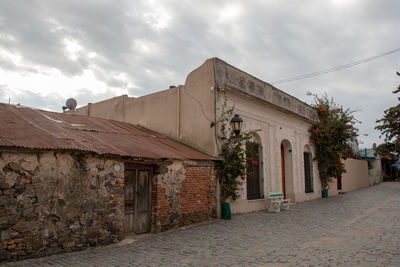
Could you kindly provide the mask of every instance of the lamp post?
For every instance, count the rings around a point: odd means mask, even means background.
[[[236,136],[238,136],[240,133],[242,127],[243,121],[243,119],[237,114],[235,114],[233,118],[232,118],[230,122],[231,124],[232,129]]]

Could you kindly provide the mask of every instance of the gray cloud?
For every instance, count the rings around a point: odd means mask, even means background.
[[[97,78],[111,87],[126,89],[133,95],[137,96],[168,88],[169,85],[183,84],[188,73],[209,58],[216,56],[268,82],[312,72],[343,64],[400,47],[400,37],[398,33],[400,2],[395,0],[375,1],[347,1],[343,7],[334,6],[331,1],[316,1],[312,0],[284,2],[280,1],[219,1],[205,0],[195,4],[189,1],[165,0],[151,6],[148,1],[85,1],[56,1],[52,0],[22,1],[0,1],[0,49],[23,56],[23,60],[36,67],[18,66],[0,54],[0,68],[7,71],[32,72],[39,67],[57,68],[66,76],[80,75],[86,70],[92,70]],[[340,103],[354,110],[363,109],[356,115],[364,122],[359,129],[373,135],[374,121],[382,115],[384,109],[396,102],[391,93],[399,79],[392,74],[399,69],[400,53],[352,68],[308,79],[276,86],[304,101],[311,102],[304,94],[308,91],[320,94],[327,93]],[[51,97],[25,91],[31,98],[22,99],[37,106],[50,107],[53,101],[57,110],[65,101],[55,94]],[[79,96],[78,103],[92,102],[113,96],[111,89],[103,94],[93,94],[85,89]],[[64,43],[66,39],[76,41],[83,49],[75,53],[76,60],[70,59]],[[240,6],[237,19],[222,21],[227,12],[225,7],[236,4]],[[161,16],[156,12],[157,8],[168,14],[169,19],[167,27],[158,29],[153,26]],[[117,74],[124,74],[128,80],[120,78]],[[96,53],[97,57],[90,57],[88,53]]]

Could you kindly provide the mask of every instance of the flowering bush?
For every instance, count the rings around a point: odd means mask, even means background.
[[[328,189],[328,185],[332,178],[337,177],[335,178],[341,177],[345,171],[344,166],[341,161],[343,154],[348,148],[347,142],[358,135],[357,130],[354,126],[358,120],[356,120],[349,109],[345,110],[331,99],[330,99],[325,95],[322,97],[315,96],[313,106],[316,110],[318,115],[316,124],[309,129],[311,136],[309,141],[315,145],[316,154],[314,160],[317,160],[318,164],[319,175],[321,180],[323,189]]]

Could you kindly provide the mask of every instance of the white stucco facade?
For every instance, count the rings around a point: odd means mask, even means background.
[[[268,192],[282,192],[286,191],[286,197],[291,199],[294,202],[301,202],[321,197],[321,183],[318,174],[317,163],[313,161],[313,186],[314,192],[310,193],[305,193],[304,152],[311,152],[314,156],[314,148],[309,144],[310,137],[308,130],[311,125],[311,123],[285,111],[277,109],[257,100],[228,89],[224,89],[219,93],[217,105],[218,110],[223,104],[223,90],[228,98],[228,106],[234,106],[235,113],[240,114],[244,121],[243,130],[257,130],[258,140],[262,148],[261,159],[260,158],[261,169],[260,176],[262,187],[263,198],[258,200],[248,200],[246,191],[247,181],[243,181],[239,199],[231,203],[232,213],[242,213],[266,209],[269,205]],[[284,149],[285,189],[282,180],[282,171],[281,146],[282,144]]]

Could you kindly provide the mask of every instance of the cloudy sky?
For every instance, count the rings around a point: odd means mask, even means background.
[[[223,1],[213,0],[191,1],[165,0],[161,1],[83,0],[2,0],[0,4],[0,102],[18,104],[49,110],[60,111],[68,97],[76,98],[79,106],[123,94],[139,96],[165,89],[170,85],[183,84],[188,73],[200,65],[208,58],[217,57],[267,82],[273,82],[354,62],[400,48],[400,0],[271,0]],[[356,117],[363,122],[358,126],[363,146],[371,146],[373,142],[381,143],[378,132],[374,130],[375,120],[381,117],[384,109],[398,102],[392,92],[400,82],[394,71],[400,71],[400,51],[384,57],[342,70],[315,77],[274,85],[308,103],[312,101],[312,97],[305,95],[307,91],[320,95],[326,93],[344,106],[356,111]]]

